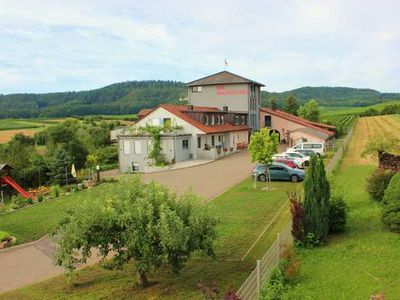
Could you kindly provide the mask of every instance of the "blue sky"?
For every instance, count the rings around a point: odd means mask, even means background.
[[[224,69],[224,58],[228,61],[228,70],[264,83],[268,91],[281,91],[304,86],[340,86],[367,87],[388,92],[400,92],[400,1],[345,0],[253,1],[154,1],[148,0],[114,1],[22,1],[0,1],[0,93],[31,92],[44,92],[93,89],[116,82],[131,80],[162,79],[189,81]]]

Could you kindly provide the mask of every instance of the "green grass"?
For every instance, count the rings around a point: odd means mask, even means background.
[[[327,246],[315,249],[300,251],[300,274],[288,296],[291,299],[368,299],[372,293],[383,292],[387,299],[398,299],[400,292],[399,280],[400,276],[400,263],[399,259],[400,239],[399,235],[388,231],[381,223],[381,208],[380,204],[372,201],[365,190],[365,179],[374,168],[373,166],[347,166],[343,165],[339,170],[334,179],[335,185],[344,192],[345,198],[350,207],[348,226],[346,233],[331,238]]]
[[[273,182],[274,189],[270,191],[261,190],[263,184],[259,183],[256,192],[252,187],[252,182],[249,178],[216,198],[208,204],[220,222],[218,226],[217,260],[197,255],[191,258],[181,274],[177,277],[167,268],[150,275],[150,279],[154,284],[145,290],[134,287],[134,271],[132,265],[121,271],[114,271],[104,270],[97,266],[92,266],[78,272],[72,283],[68,283],[63,275],[22,289],[0,295],[0,299],[58,299],[62,298],[97,299],[104,298],[127,299],[176,299],[201,298],[196,286],[199,281],[210,283],[215,279],[222,290],[226,290],[232,285],[237,288],[241,285],[254,267],[256,259],[263,255],[290,217],[285,205],[288,191],[301,189],[301,184],[295,184],[287,182]],[[38,238],[51,229],[60,215],[70,206],[77,202],[96,197],[106,198],[117,188],[117,184],[105,184],[94,189],[82,192],[18,212],[10,215],[0,216],[1,229],[12,232],[21,240],[26,241]],[[263,236],[246,258],[242,262],[241,259],[269,222],[282,207],[284,208],[274,224]]]
[[[328,118],[332,116],[338,115],[351,114],[356,114],[361,113],[371,108],[373,108],[379,111],[381,111],[386,105],[393,104],[400,104],[400,100],[394,100],[396,101],[391,101],[380,103],[374,105],[361,107],[321,107],[321,114],[322,118]]]
[[[42,127],[45,125],[40,122],[35,120],[30,121],[26,120],[10,119],[0,119],[0,130],[5,130],[22,129],[26,129]]]

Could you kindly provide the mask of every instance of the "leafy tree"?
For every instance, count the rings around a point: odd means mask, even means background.
[[[380,154],[380,153],[387,152],[395,151],[400,149],[400,140],[391,133],[386,133],[388,134],[381,135],[371,140],[370,141],[366,146],[363,151],[362,156],[376,156]]]
[[[271,164],[272,160],[272,156],[277,153],[278,148],[279,140],[278,134],[274,133],[270,134],[269,128],[262,128],[260,131],[256,132],[251,135],[250,141],[248,149],[250,153],[252,162],[257,162],[267,166]],[[269,173],[268,175],[268,185],[270,182]],[[268,166],[266,169],[268,173],[268,168]]]
[[[323,243],[326,239],[329,229],[329,210],[330,186],[326,176],[323,159],[313,155],[310,160],[310,165],[304,181],[304,234],[311,239],[311,243],[316,244]]]
[[[391,179],[394,175],[395,174],[394,172],[390,170],[386,170],[379,168],[377,168],[367,179],[367,190],[371,198],[376,201],[380,201],[383,199],[385,191]]]
[[[273,96],[270,98],[270,102],[269,105],[271,109],[276,110],[278,108],[277,104],[277,100],[275,96]]]
[[[383,223],[387,225],[391,230],[396,232],[400,232],[400,173],[393,176],[386,190],[385,189],[385,194],[383,200],[383,212],[382,219]]]
[[[299,116],[310,121],[317,122],[319,122],[320,117],[320,113],[319,109],[318,104],[315,100],[311,100],[299,108],[298,113]]]
[[[174,272],[178,273],[190,257],[193,252],[201,252],[214,258],[214,242],[216,238],[216,221],[210,214],[208,208],[200,204],[199,197],[188,192],[178,199],[176,195],[164,187],[155,183],[146,184],[142,182],[138,176],[122,178],[121,189],[116,189],[116,195],[109,200],[92,199],[77,206],[65,214],[52,234],[57,237],[58,249],[56,256],[56,264],[64,267],[69,271],[74,270],[76,263],[85,263],[90,256],[92,247],[97,248],[104,261],[108,254],[114,253],[112,258],[102,265],[109,268],[121,268],[126,264],[131,263],[135,264],[137,275],[137,283],[141,285],[148,285],[147,275],[149,271],[170,265]],[[80,251],[81,257],[76,257],[76,251]]]
[[[290,96],[285,100],[284,105],[284,111],[293,115],[297,116],[298,114],[299,105],[297,102],[296,98],[294,96]]]

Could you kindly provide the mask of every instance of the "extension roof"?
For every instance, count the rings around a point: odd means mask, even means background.
[[[336,135],[335,134],[335,132],[326,129],[326,128],[330,128],[335,129],[336,127],[320,123],[312,122],[303,118],[287,113],[277,109],[265,108],[261,108],[260,110],[267,113],[287,120],[319,131],[330,136]]]
[[[238,75],[227,71],[223,71],[189,82],[185,85],[189,87],[194,86],[216,85],[229,84],[240,84],[244,83],[249,84],[255,84],[259,86],[264,86],[264,84],[255,81]]]

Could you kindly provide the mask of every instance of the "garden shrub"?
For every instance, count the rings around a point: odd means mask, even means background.
[[[389,227],[391,231],[400,232],[400,173],[393,176],[384,194],[383,201],[383,212],[382,219],[383,223]]]
[[[266,285],[262,290],[260,299],[265,300],[277,300],[282,299],[282,296],[288,287],[288,283],[295,278],[298,273],[299,268],[300,264],[295,253],[293,247],[287,247],[283,252],[279,265],[272,272],[268,281]]]
[[[0,242],[2,242],[7,241],[12,239],[12,238],[11,234],[5,231],[0,231]]]
[[[50,194],[52,198],[58,198],[60,195],[62,191],[62,188],[58,185],[55,185],[51,186],[50,190]]]
[[[385,190],[394,174],[395,173],[391,171],[378,168],[368,177],[367,182],[367,190],[369,194],[372,199],[377,201],[381,201],[384,195]]]
[[[295,241],[300,242],[303,240],[304,234],[304,210],[303,205],[300,198],[299,197],[296,193],[289,193],[290,208],[292,217],[292,234]]]
[[[40,204],[41,201],[42,203],[44,199],[44,196],[42,195],[38,195],[37,200]]]
[[[11,208],[16,209],[21,208],[28,205],[32,205],[33,204],[33,200],[30,198],[25,198],[20,195],[19,195],[12,198],[12,203]]]
[[[340,233],[345,231],[346,224],[347,218],[348,207],[343,198],[343,196],[336,195],[336,196],[331,197],[330,201],[329,202],[329,233]]]

